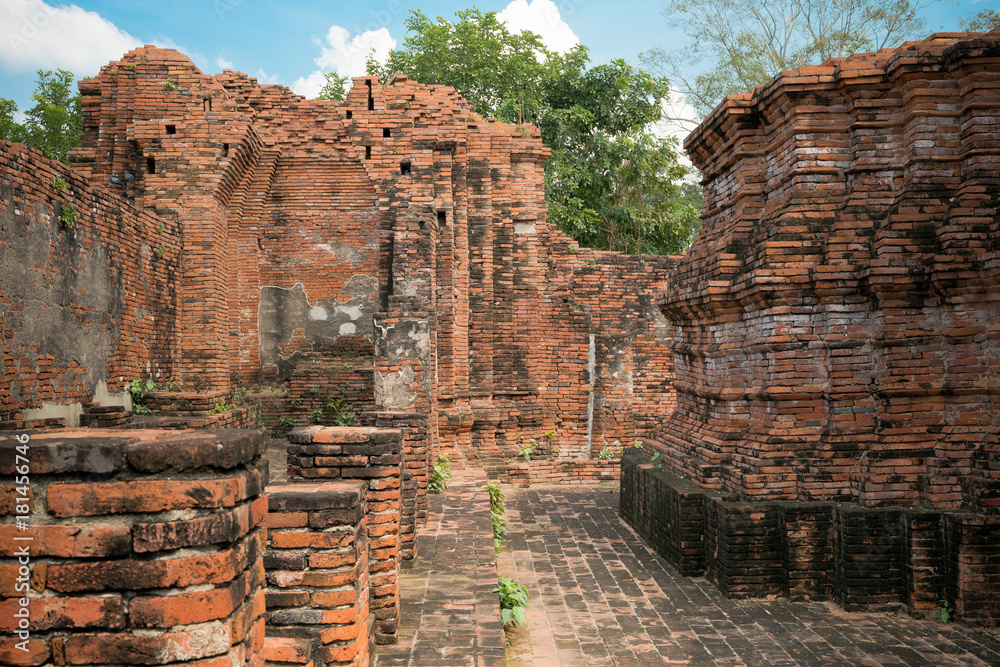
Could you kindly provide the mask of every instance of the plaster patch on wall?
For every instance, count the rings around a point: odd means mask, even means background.
[[[412,407],[417,399],[417,393],[408,390],[412,386],[414,375],[412,368],[406,367],[397,373],[391,372],[384,374],[375,371],[374,391],[375,403],[382,410],[406,410]]]
[[[321,243],[316,246],[333,255],[337,258],[342,260],[351,262],[355,266],[362,261],[363,257],[360,251],[355,247],[342,243],[335,243],[331,244]]]
[[[291,341],[297,329],[315,349],[344,335],[358,335],[374,341],[373,316],[378,310],[378,281],[376,277],[354,274],[341,291],[351,295],[350,299],[340,302],[336,298],[312,303],[301,282],[290,288],[267,286],[261,287],[258,320],[260,336],[260,361],[262,368],[271,365],[277,366],[279,378],[289,378],[299,353],[284,354],[281,346]]]
[[[536,227],[535,222],[514,222],[514,233],[518,235],[530,234],[536,232]]]

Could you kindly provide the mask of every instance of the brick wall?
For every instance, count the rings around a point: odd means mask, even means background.
[[[106,180],[92,184],[78,172],[43,157],[38,150],[0,140],[0,265],[5,276],[0,284],[0,329],[4,333],[0,377],[0,421],[16,428],[46,405],[65,405],[65,412],[57,414],[71,425],[78,424],[83,405],[102,393],[106,403],[130,404],[124,392],[135,377],[169,377],[175,368],[177,351],[176,313],[179,305],[173,289],[179,270],[179,226],[162,220],[133,203]],[[69,225],[62,222],[61,212],[73,209],[79,214]]]
[[[914,508],[865,508],[852,503],[748,500],[737,495],[714,492],[656,467],[639,451],[626,451],[622,458],[621,515],[655,550],[685,576],[705,576],[730,597],[786,596],[792,599],[833,600],[848,610],[882,611],[903,609],[916,616],[931,618],[946,599],[956,610],[956,617],[968,623],[992,626],[1000,625],[1000,594],[994,582],[1000,548],[1000,517]]]
[[[0,628],[0,664],[136,664],[188,662],[213,659],[234,665],[264,665],[259,653],[264,637],[264,517],[268,510],[263,491],[267,469],[261,461],[262,432],[240,431],[183,432],[69,429],[31,435],[25,451],[11,435],[0,438],[0,511],[7,523],[0,524],[0,615],[6,627]],[[28,598],[29,629],[28,653],[15,648],[19,599]],[[28,477],[30,508],[27,530],[18,530],[12,516],[19,513],[23,489],[13,485],[20,476]],[[27,475],[15,468],[17,452],[27,459]],[[28,590],[19,587],[18,579],[28,582]],[[20,556],[21,547],[26,545],[29,557]]]
[[[1000,104],[996,91],[1000,37],[944,34],[895,48],[786,72],[753,92],[725,99],[685,143],[705,181],[704,229],[663,286],[659,305],[672,326],[677,409],[653,435],[671,470],[712,489],[734,491],[754,499],[854,501],[866,506],[929,507],[995,514],[1000,503],[998,421],[992,384],[997,376],[997,284],[998,199],[996,125]]]

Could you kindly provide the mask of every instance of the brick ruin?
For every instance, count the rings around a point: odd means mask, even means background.
[[[947,599],[963,621],[995,626],[1000,616],[1000,447],[997,440],[997,136],[1000,36],[948,35],[786,73],[748,95],[727,98],[686,143],[706,185],[704,231],[683,257],[631,257],[582,249],[547,223],[542,174],[547,152],[536,129],[482,119],[450,88],[362,76],[341,102],[309,101],[232,71],[208,77],[177,52],[145,46],[82,82],[85,133],[68,169],[23,146],[0,142],[0,324],[4,339],[0,392],[0,426],[30,437],[31,602],[32,636],[27,658],[0,639],[0,664],[365,665],[373,642],[393,642],[399,623],[399,561],[416,556],[414,536],[427,510],[427,469],[440,452],[458,450],[511,482],[613,479],[620,466],[596,456],[621,449],[621,515],[684,575],[705,574],[729,594],[835,600],[847,608],[900,608],[926,615]],[[12,620],[22,591],[12,520],[24,505],[15,482],[17,439],[0,438],[1,610]],[[268,485],[258,414],[270,427],[289,428],[289,483]],[[129,385],[134,378],[154,380],[146,417],[134,417]],[[520,463],[516,452],[534,440],[533,461]]]
[[[673,331],[676,408],[646,443],[661,455],[663,472],[632,459],[623,479],[623,514],[685,573],[705,573],[733,595],[779,594],[839,601],[846,606],[903,606],[926,614],[948,599],[965,621],[995,624],[1000,618],[1000,411],[996,394],[1000,370],[999,207],[1000,37],[940,33],[926,40],[784,73],[749,94],[727,98],[685,142],[705,184],[704,230],[664,283],[659,304]]]

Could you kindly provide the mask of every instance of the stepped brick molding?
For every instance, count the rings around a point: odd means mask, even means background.
[[[260,651],[264,637],[264,534],[266,465],[261,462],[263,432],[222,430],[181,432],[144,430],[65,429],[46,433],[30,433],[26,452],[12,435],[0,437],[0,511],[6,523],[0,524],[0,633],[0,665],[72,664],[105,665],[177,663],[264,666]],[[16,648],[21,598],[28,599],[28,652]],[[30,513],[19,507],[24,486],[30,486]],[[19,530],[14,515],[28,514],[26,530]],[[14,457],[20,452],[27,464]]]
[[[995,514],[1000,510],[1000,412],[997,404],[1000,328],[1000,225],[997,220],[1000,149],[996,127],[1000,119],[1000,35],[937,34],[921,42],[783,73],[748,95],[727,97],[684,143],[705,180],[704,230],[671,274],[658,301],[673,330],[676,409],[652,436],[671,470],[709,489],[738,493],[751,500],[853,501],[865,506],[927,507]]]

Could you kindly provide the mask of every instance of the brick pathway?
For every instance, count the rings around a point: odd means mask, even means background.
[[[507,503],[511,532],[509,552],[500,558],[500,572],[526,584],[533,598],[524,628],[509,634],[509,664],[513,666],[582,665],[743,665],[775,667],[786,665],[928,665],[1000,665],[1000,636],[994,633],[914,619],[898,614],[848,614],[832,603],[791,603],[786,600],[728,600],[706,581],[681,577],[648,549],[617,517],[618,492],[607,487],[545,487],[510,490]]]
[[[504,635],[500,622],[497,594],[491,591],[497,584],[496,561],[489,515],[489,496],[480,487],[487,481],[483,471],[457,468],[445,494],[431,495],[427,523],[418,527],[417,558],[404,564],[400,584],[402,608],[398,644],[376,647],[374,664],[378,667],[402,666],[451,667],[503,667],[505,663]]]

